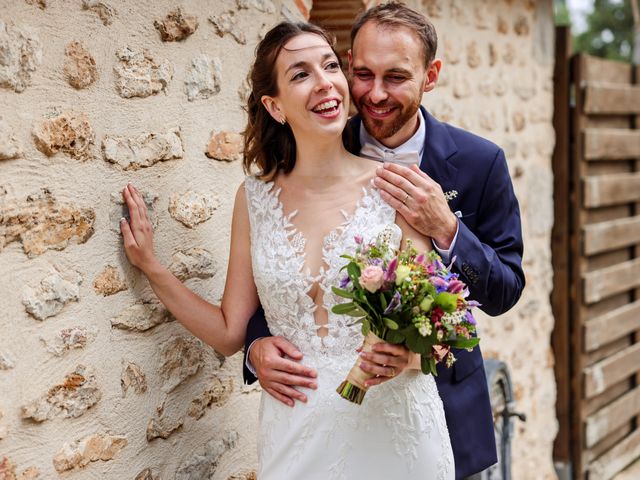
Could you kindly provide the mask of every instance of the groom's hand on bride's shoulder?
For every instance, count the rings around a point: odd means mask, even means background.
[[[317,374],[315,370],[299,363],[303,356],[295,346],[287,340],[279,336],[258,338],[251,346],[249,353],[249,359],[254,368],[261,387],[272,396],[288,406],[293,406],[295,400],[306,402],[307,396],[294,387],[298,386],[314,389],[318,388],[315,378]]]

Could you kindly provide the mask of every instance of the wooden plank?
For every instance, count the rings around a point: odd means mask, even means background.
[[[606,313],[585,323],[584,330],[584,343],[587,351],[591,351],[599,348],[599,347],[631,333],[640,328],[640,299],[636,301]]]
[[[635,244],[640,243],[640,215],[635,217],[618,219],[585,226],[584,231],[584,254],[589,255],[622,247],[627,247]]]
[[[611,83],[597,82],[589,82],[583,85],[585,97],[584,112],[591,115],[604,114],[634,115],[640,113],[640,86],[615,84]]]
[[[591,449],[585,449],[583,457],[586,466],[586,470],[588,470],[590,464],[616,445],[632,432],[633,428],[630,424],[625,424],[606,437],[599,443]],[[583,480],[584,477],[577,477]]]
[[[614,385],[609,387],[600,395],[586,400],[581,407],[580,417],[580,421],[584,423],[589,416],[592,415],[602,408],[633,388],[630,379],[624,379],[624,380]]]
[[[640,156],[640,130],[606,129],[599,129],[587,128],[584,133],[584,154],[586,160],[594,160],[598,159],[611,160],[629,159]]]
[[[584,298],[586,303],[594,303],[604,298],[613,294],[636,288],[640,285],[640,257],[632,260],[605,268],[584,274],[583,280]]]
[[[610,450],[592,463],[589,469],[590,478],[601,480],[609,480],[640,456],[640,429],[637,429],[629,435]]]
[[[554,220],[551,239],[553,274],[553,288],[551,292],[551,303],[554,320],[554,327],[551,339],[555,359],[554,370],[557,391],[556,400],[556,415],[558,422],[558,432],[554,441],[553,454],[554,461],[571,464],[571,441],[570,436],[571,400],[570,323],[572,302],[570,298],[570,186],[571,175],[570,166],[570,75],[568,59],[571,51],[571,32],[567,26],[558,26],[556,30],[554,75],[554,107],[553,124],[556,135],[556,141],[552,161],[554,189]]]
[[[628,335],[611,342],[600,348],[592,351],[587,354],[585,363],[587,366],[594,365],[616,353],[620,352],[634,343],[629,335]]]
[[[600,394],[610,386],[632,375],[640,369],[640,343],[637,343],[598,363],[584,369],[584,378],[585,396],[588,398]]]
[[[605,437],[629,421],[636,415],[640,413],[640,386],[632,390],[599,411],[594,415],[587,418],[585,428],[586,444],[587,448],[591,448]]]
[[[632,202],[640,200],[640,171],[633,173],[624,173],[595,176],[589,176],[584,179],[584,207],[588,208]]]
[[[582,62],[579,80],[588,81],[592,80],[613,83],[618,83],[629,84],[632,80],[632,67],[627,63],[620,62],[587,55],[582,55]]]

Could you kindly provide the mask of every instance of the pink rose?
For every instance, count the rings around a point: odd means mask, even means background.
[[[360,285],[368,291],[374,293],[382,286],[383,282],[384,273],[381,267],[377,266],[367,266],[362,272],[359,281]]]

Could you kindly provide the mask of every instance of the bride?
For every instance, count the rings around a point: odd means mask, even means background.
[[[292,341],[305,354],[305,361],[319,373],[305,390],[308,401],[289,408],[268,394],[261,395],[258,476],[259,480],[307,479],[413,478],[445,480],[454,478],[453,457],[443,409],[433,377],[419,372],[419,360],[402,347],[385,345],[377,360],[394,357],[393,368],[370,357],[362,362],[371,370],[394,379],[383,383],[374,377],[364,403],[358,406],[341,398],[335,390],[352,366],[362,339],[359,327],[351,325],[347,317],[331,314],[331,307],[340,301],[330,289],[339,283],[342,254],[356,250],[354,236],[362,236],[367,243],[383,233],[398,248],[401,238],[411,238],[418,250],[430,250],[430,242],[413,230],[383,199],[371,182],[378,163],[347,153],[341,137],[349,111],[349,89],[328,33],[310,24],[284,22],[271,29],[259,44],[251,74],[252,92],[248,101],[248,124],[245,133],[245,171],[257,168],[258,174],[247,178],[237,191],[232,221],[230,255],[222,306],[214,306],[188,289],[160,263],[153,253],[153,232],[142,196],[131,183],[122,191],[130,213],[130,220],[121,219],[125,251],[130,262],[145,274],[158,298],[188,330],[225,355],[234,355],[243,345],[247,322],[261,302],[271,331]]]

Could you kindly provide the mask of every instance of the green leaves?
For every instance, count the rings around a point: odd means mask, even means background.
[[[353,299],[354,297],[354,293],[349,291],[332,286],[332,292],[336,295],[344,298]]]
[[[468,349],[473,348],[478,345],[480,339],[476,337],[469,338],[469,339],[463,337],[459,337],[452,340],[445,342],[449,345],[454,348],[464,349]]]
[[[422,355],[421,358],[421,369],[424,374],[431,374],[437,377],[436,361],[432,356]]]
[[[399,329],[399,325],[393,320],[387,317],[383,317],[383,322],[389,329],[393,330],[397,330]]]

